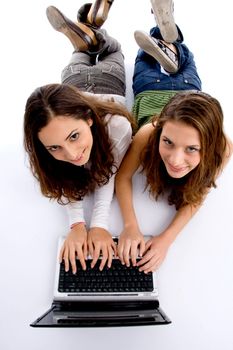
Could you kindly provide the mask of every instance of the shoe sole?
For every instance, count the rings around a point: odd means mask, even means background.
[[[134,34],[135,39],[139,47],[148,54],[157,60],[160,64],[167,72],[172,73],[176,73],[178,69],[177,65],[166,55],[156,43],[147,33],[140,31],[135,31]]]
[[[111,6],[113,2],[113,0],[96,0],[92,5],[88,14],[87,18],[88,22],[92,25],[94,25],[97,27],[101,27],[106,20]]]
[[[95,36],[91,29],[89,29],[86,25],[81,23],[76,23],[78,24],[73,23],[67,18],[54,6],[47,7],[46,14],[48,19],[53,28],[57,31],[61,32],[67,36],[71,42],[75,49],[82,51],[87,51],[91,46],[95,46],[97,43]]]
[[[171,1],[169,0],[151,0],[151,4],[156,22],[160,30],[162,36],[164,40],[168,43],[172,43],[177,40],[178,36],[178,31],[175,23],[173,14],[173,10],[171,7]]]

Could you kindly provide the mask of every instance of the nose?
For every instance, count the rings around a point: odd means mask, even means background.
[[[66,160],[71,161],[75,160],[78,156],[78,151],[73,147],[75,146],[68,145],[70,146],[66,146],[64,150],[64,153]]]
[[[184,162],[184,154],[182,150],[174,150],[170,155],[169,160],[170,164],[175,167],[183,164]]]

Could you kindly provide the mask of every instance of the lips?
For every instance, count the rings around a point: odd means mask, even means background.
[[[75,162],[77,162],[81,160],[82,160],[82,159],[84,155],[84,150],[79,158],[78,156],[75,160]]]
[[[82,162],[84,158],[84,154],[86,150],[86,148],[85,148],[79,157],[78,157],[74,160],[70,162],[75,165],[79,165],[81,162],[82,164]]]
[[[185,171],[187,168],[188,167],[175,167],[168,163],[168,168],[169,166],[170,170],[177,173]]]

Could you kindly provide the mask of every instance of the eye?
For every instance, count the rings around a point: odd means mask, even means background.
[[[200,151],[200,149],[196,147],[190,146],[189,147],[188,146],[186,150],[188,153],[192,153]]]
[[[70,136],[70,140],[73,141],[77,140],[79,137],[79,133],[76,132],[74,133]]]
[[[54,152],[58,150],[59,148],[60,147],[55,145],[53,146],[47,147],[47,150],[50,152]]]
[[[172,145],[172,141],[168,140],[170,139],[164,138],[163,137],[163,141],[166,145],[171,146]]]

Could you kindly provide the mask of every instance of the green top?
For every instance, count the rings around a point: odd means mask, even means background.
[[[139,128],[144,124],[150,122],[151,118],[156,115],[159,115],[163,108],[167,103],[178,91],[170,90],[147,90],[149,91],[142,92],[137,95],[136,95],[133,106],[132,111],[136,119],[138,124],[138,128]]]

